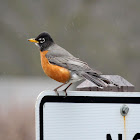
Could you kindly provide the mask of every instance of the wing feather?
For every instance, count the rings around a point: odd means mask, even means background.
[[[74,72],[78,75],[87,79],[99,86],[102,87],[106,87],[106,84],[110,84],[111,82],[111,81],[101,76],[102,73],[94,69],[91,69],[86,62],[81,61],[80,59],[75,57],[67,51],[56,44],[54,44],[50,49],[48,53],[46,55],[47,58],[50,63],[56,65],[63,67],[69,70]]]
[[[54,56],[50,54],[45,56],[47,57],[47,58],[50,63],[56,65],[67,68],[67,69],[71,71],[75,71],[77,73],[84,72],[82,71],[87,72],[92,73],[92,74],[96,76],[96,75],[100,75],[101,73],[98,71],[91,69],[86,62],[81,61],[80,59],[72,56],[69,57],[65,56]]]

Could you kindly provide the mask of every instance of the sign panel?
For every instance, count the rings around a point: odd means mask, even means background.
[[[37,101],[36,106],[36,139],[39,140],[136,140],[140,139],[140,97],[139,93],[117,93],[111,92],[113,93],[107,92],[69,92],[67,97],[61,96],[53,96],[56,94],[53,92],[47,92],[47,91],[40,94]],[[129,112],[125,117],[120,114],[120,108],[125,104],[129,108]]]

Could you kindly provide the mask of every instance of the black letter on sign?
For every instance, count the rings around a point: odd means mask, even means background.
[[[106,136],[107,139],[105,140],[112,140],[111,136],[112,135],[108,134]]]
[[[118,140],[122,140],[122,134],[118,134]]]
[[[106,140],[112,140],[111,135],[109,134],[106,135]],[[118,140],[122,140],[122,134],[118,134]]]
[[[140,133],[138,133],[134,136],[133,140],[137,140],[140,139]]]

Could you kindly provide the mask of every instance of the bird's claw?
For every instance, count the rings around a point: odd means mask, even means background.
[[[58,97],[59,95],[59,94],[57,90],[54,90],[57,95]]]
[[[62,91],[65,92],[65,97],[67,97],[67,93],[65,89]]]

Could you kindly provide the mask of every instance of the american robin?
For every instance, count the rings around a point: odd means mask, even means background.
[[[47,32],[44,32],[40,34],[35,38],[28,39],[28,41],[33,42],[38,46],[40,50],[41,62],[42,67],[46,75],[55,80],[59,82],[63,83],[63,84],[53,90],[57,93],[58,97],[59,95],[59,94],[57,90],[61,87],[66,84],[70,84],[63,90],[65,91],[67,97],[67,93],[66,91],[72,84],[72,83],[76,82],[85,78],[94,83],[99,87],[101,88],[106,87],[113,82],[111,82],[111,81],[103,77],[102,78],[101,72],[98,71],[90,68],[87,63],[86,63],[75,57],[63,48],[56,44],[52,38]]]

